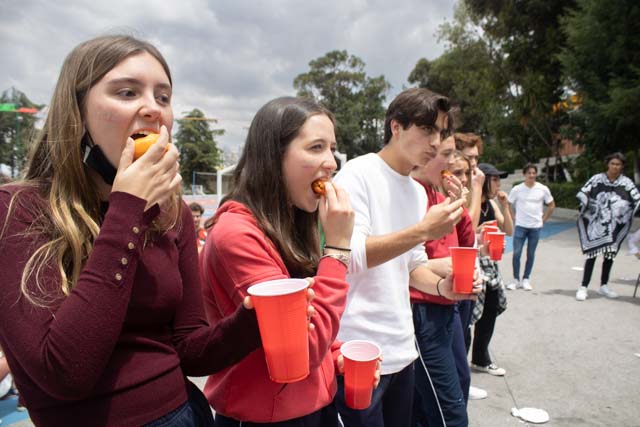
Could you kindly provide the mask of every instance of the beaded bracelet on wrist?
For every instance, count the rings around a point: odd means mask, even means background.
[[[335,259],[343,264],[348,268],[350,263],[350,259],[351,258],[346,255],[342,254],[335,254],[331,253],[333,254],[325,254],[319,259],[321,260],[324,258],[331,258]]]

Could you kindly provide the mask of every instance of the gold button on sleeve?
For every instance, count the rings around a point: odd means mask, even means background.
[[[128,263],[128,259],[123,257],[121,260],[121,264],[123,265],[127,265]]]
[[[127,246],[129,248],[127,249],[133,250],[135,248],[135,244],[133,242],[129,242]]]
[[[120,273],[116,273],[115,275],[115,279],[119,281],[122,280],[122,275]]]
[[[135,234],[139,234],[140,230],[137,226],[134,226],[132,229],[133,233]]]

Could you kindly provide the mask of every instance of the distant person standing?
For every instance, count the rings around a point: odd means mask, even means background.
[[[191,202],[189,206],[191,212],[195,227],[197,245],[198,253],[200,253],[206,241],[207,234],[206,230],[202,226],[202,219],[204,212],[203,206],[196,202]]]
[[[538,169],[534,164],[528,164],[523,168],[524,182],[513,187],[509,194],[508,199],[511,210],[515,209],[515,226],[513,241],[514,251],[512,262],[514,282],[507,285],[507,289],[513,290],[518,287],[528,291],[533,290],[530,281],[530,277],[535,257],[535,252],[538,244],[540,232],[544,224],[548,219],[555,208],[555,202],[548,187],[536,181]],[[520,282],[520,260],[525,241],[527,242],[527,255],[524,273]],[[544,206],[548,206],[545,212]]]
[[[577,194],[580,204],[580,214],[577,222],[582,252],[586,255],[583,277],[581,285],[576,294],[576,300],[583,301],[588,297],[587,290],[591,277],[597,255],[602,254],[604,259],[602,266],[600,294],[609,298],[617,298],[617,294],[609,288],[608,281],[614,258],[617,254],[623,241],[630,229],[634,213],[640,205],[640,194],[634,183],[627,177],[622,174],[626,157],[618,151],[607,156],[604,160],[608,171],[592,176]]]

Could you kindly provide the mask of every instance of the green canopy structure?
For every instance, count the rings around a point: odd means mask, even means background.
[[[16,111],[16,104],[12,103],[0,103],[0,112],[12,112]]]

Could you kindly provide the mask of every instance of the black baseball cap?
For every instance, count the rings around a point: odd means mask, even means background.
[[[481,163],[477,165],[479,166],[478,167],[485,175],[486,176],[497,176],[502,179],[506,178],[509,174],[508,172],[503,171],[499,171],[494,165],[486,163]]]

